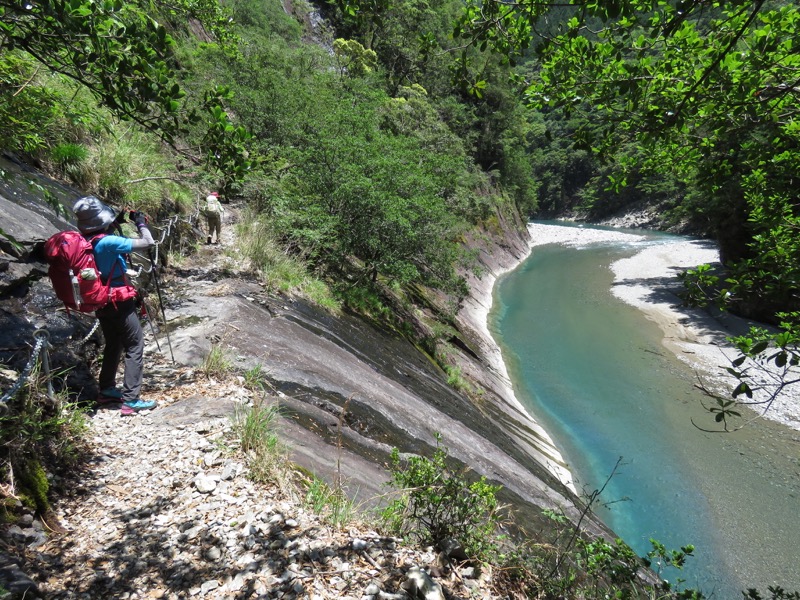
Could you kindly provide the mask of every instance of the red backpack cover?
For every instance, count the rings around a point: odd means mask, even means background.
[[[62,301],[67,309],[82,312],[94,312],[110,303],[115,304],[136,297],[136,289],[127,283],[121,287],[110,287],[113,276],[113,268],[106,284],[101,281],[100,272],[96,265],[92,243],[106,234],[100,234],[88,240],[77,231],[69,230],[56,233],[45,242],[44,253],[49,266],[48,274],[57,297]]]

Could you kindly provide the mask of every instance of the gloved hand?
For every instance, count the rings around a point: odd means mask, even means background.
[[[124,210],[120,210],[120,211],[117,215],[114,221],[115,224],[121,224],[125,222],[126,220],[126,213]]]
[[[130,211],[130,218],[138,227],[147,226],[147,218],[143,212],[137,211]]]

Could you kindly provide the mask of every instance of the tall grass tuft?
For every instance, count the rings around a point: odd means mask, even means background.
[[[250,214],[245,217],[237,227],[241,253],[251,264],[254,270],[258,272],[266,286],[271,289],[285,292],[292,291],[298,292],[313,302],[331,311],[338,311],[340,306],[325,283],[311,275],[303,261],[287,252],[277,239],[271,228],[265,220],[257,215]]]
[[[199,369],[206,377],[223,376],[231,371],[233,367],[232,363],[225,351],[223,347],[217,344],[213,344],[210,351],[206,356],[202,364]]]
[[[336,528],[340,528],[352,522],[356,514],[355,502],[351,501],[340,487],[332,487],[316,476],[308,482],[305,497],[305,502],[314,513],[321,516],[325,521]]]
[[[243,375],[244,379],[244,384],[246,388],[252,391],[262,391],[269,383],[266,372],[262,364],[259,363],[251,368],[246,370]]]
[[[102,139],[91,158],[91,166],[97,175],[96,192],[108,203],[142,211],[154,217],[165,205],[175,205],[182,206],[187,211],[193,202],[193,196],[186,186],[178,183],[172,179],[174,174],[170,171],[169,162],[153,139],[135,129],[128,129]]]
[[[261,399],[251,406],[237,405],[232,418],[233,428],[239,440],[242,450],[247,458],[250,475],[255,482],[283,482],[286,470],[286,449],[280,441],[277,432],[277,420],[280,413],[277,404],[268,403]]]
[[[62,176],[68,179],[73,183],[83,188],[91,187],[94,182],[94,174],[89,163],[90,150],[82,144],[74,143],[62,143],[53,147],[50,152],[50,157],[56,168]]]

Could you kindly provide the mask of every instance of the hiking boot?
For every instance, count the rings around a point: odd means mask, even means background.
[[[207,245],[211,245],[212,241],[212,237],[210,236],[208,236],[206,242]]]
[[[100,391],[98,396],[96,399],[96,403],[100,406],[116,405],[122,403],[122,392],[113,386],[112,388],[107,388]]]
[[[140,399],[135,400],[122,403],[121,412],[122,415],[132,415],[140,411],[153,409],[157,407],[157,403],[154,401],[148,401]]]

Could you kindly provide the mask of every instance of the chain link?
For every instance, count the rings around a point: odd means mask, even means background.
[[[87,335],[78,342],[78,346],[82,346],[82,345],[86,344],[93,335],[99,326],[100,323],[98,319],[95,318],[93,325],[91,329]]]
[[[19,390],[27,381],[43,348],[48,345],[49,339],[49,333],[45,330],[41,329],[34,332],[34,338],[36,342],[29,360],[16,382],[9,391],[4,394],[0,400],[0,412],[5,412],[8,410],[7,403]]]
[[[179,219],[179,215],[174,215],[168,219],[166,225],[162,231],[160,239],[155,242],[155,247],[153,259],[149,265],[139,265],[139,272],[151,273],[153,269],[153,265],[158,264],[159,250],[161,245],[170,234],[172,229],[177,223]]]

